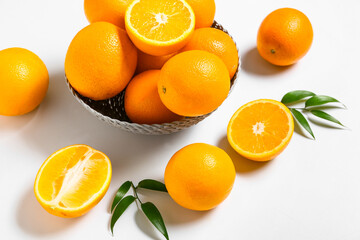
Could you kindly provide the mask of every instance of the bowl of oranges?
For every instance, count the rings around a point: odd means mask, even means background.
[[[214,20],[215,10],[215,0],[194,1],[190,0],[137,0],[118,6],[114,5],[115,0],[107,0],[103,5],[97,5],[98,0],[85,0],[85,12],[90,24],[77,33],[69,46],[65,61],[65,71],[68,87],[80,104],[98,118],[114,126],[134,133],[150,135],[158,135],[174,133],[195,125],[217,109],[227,97],[236,80],[239,67],[239,57],[236,44],[226,30]],[[100,13],[108,12],[102,16]],[[97,10],[104,7],[103,11]]]

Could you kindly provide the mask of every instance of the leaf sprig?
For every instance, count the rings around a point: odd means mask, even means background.
[[[162,234],[167,240],[169,240],[169,238],[165,224],[161,215],[158,209],[153,203],[149,202],[143,203],[138,196],[137,191],[139,188],[163,192],[167,192],[166,186],[162,183],[158,181],[149,179],[145,179],[138,183],[138,186],[135,186],[131,181],[127,181],[121,185],[116,194],[113,201],[111,209],[112,215],[111,221],[110,225],[112,234],[116,222],[131,204],[137,201],[140,205],[141,209],[149,220]],[[125,197],[131,187],[133,191],[133,195],[129,195]]]
[[[324,120],[332,122],[341,126],[342,127],[346,127],[334,117],[322,110],[328,107],[325,105],[329,103],[334,103],[345,109],[347,109],[345,105],[336,99],[332,97],[323,95],[317,95],[312,92],[304,90],[295,90],[297,91],[292,91],[284,95],[281,101],[284,104],[288,107],[294,117],[302,128],[304,128],[315,140],[315,136],[311,128],[309,123],[304,114],[305,113],[309,113],[315,116]],[[287,105],[293,104],[301,100],[305,100],[305,106],[302,108],[296,108],[290,107]]]

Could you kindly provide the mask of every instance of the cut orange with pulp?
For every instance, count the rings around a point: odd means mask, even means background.
[[[36,198],[45,210],[54,215],[67,218],[80,216],[86,213],[102,199],[108,189],[111,180],[112,170],[109,158],[105,154],[86,145],[72,145],[59,150],[52,154],[42,165],[37,174],[34,186],[34,190]]]
[[[190,39],[195,27],[195,15],[190,5],[184,0],[134,0],[128,7],[125,14],[125,24],[127,32],[129,36],[138,49],[150,55],[159,56],[167,55],[177,51],[184,47]]]
[[[227,137],[230,144],[234,150],[244,157],[256,161],[268,161],[279,155],[286,147],[290,141],[294,131],[294,122],[290,111],[285,105],[278,101],[265,99],[260,99],[247,103],[237,110],[230,120],[227,131]]]

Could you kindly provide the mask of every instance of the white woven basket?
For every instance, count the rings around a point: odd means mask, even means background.
[[[125,90],[116,96],[107,100],[97,101],[92,100],[81,95],[71,86],[66,77],[65,78],[70,91],[79,103],[99,119],[113,126],[136,134],[153,135],[161,135],[175,133],[190,127],[198,123],[210,115],[212,113],[197,117],[187,117],[182,119],[182,120],[169,123],[159,124],[142,124],[132,123],[126,115],[124,107],[124,98]],[[235,84],[240,66],[240,55],[239,60],[238,68],[234,76],[231,80],[231,86],[230,93]],[[220,24],[215,21],[211,27],[221,30],[230,35]]]

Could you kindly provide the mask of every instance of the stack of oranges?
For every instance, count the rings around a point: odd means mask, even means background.
[[[220,106],[227,96],[230,89],[230,83],[238,67],[238,53],[235,44],[229,35],[220,30],[211,27],[214,21],[215,11],[215,0],[85,0],[84,4],[85,12],[90,24],[79,32],[70,44],[65,61],[65,72],[70,84],[77,92],[86,97],[95,100],[103,100],[111,98],[125,90],[125,97],[124,104],[126,113],[132,122],[144,124],[158,124],[180,120],[184,117],[193,117],[208,114]]]

